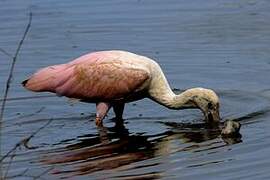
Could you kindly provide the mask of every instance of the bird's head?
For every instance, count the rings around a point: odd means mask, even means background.
[[[203,113],[205,117],[206,122],[209,123],[219,123],[220,119],[219,110],[219,99],[217,95],[214,91],[210,89],[200,88],[193,88],[185,91],[184,93],[188,95],[189,99],[189,104],[190,104],[195,108],[199,108]]]

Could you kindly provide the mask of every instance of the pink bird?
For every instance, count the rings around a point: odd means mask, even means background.
[[[189,89],[178,95],[172,91],[162,70],[157,62],[147,57],[124,51],[113,50],[111,51],[103,51],[86,54],[68,63],[51,66],[41,69],[28,79],[22,82],[24,87],[32,91],[39,92],[46,91],[56,93],[57,95],[64,96],[71,98],[75,98],[85,102],[96,103],[96,117],[95,121],[97,125],[102,125],[102,121],[112,106],[116,117],[122,119],[123,112],[125,103],[131,102],[145,98],[149,98],[158,103],[170,109],[175,109],[198,108],[203,112],[207,123],[218,123],[220,119],[219,114],[219,98],[213,90],[202,88],[195,88]]]

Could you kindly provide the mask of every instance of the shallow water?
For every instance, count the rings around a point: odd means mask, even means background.
[[[5,154],[23,139],[28,137],[42,127],[29,141],[14,151],[4,160],[2,173],[11,179],[33,179],[37,178],[50,179],[68,178],[77,179],[223,179],[269,179],[270,153],[270,89],[269,85],[270,65],[270,22],[270,2],[261,0],[197,1],[176,1],[146,0],[128,1],[119,0],[111,1],[40,1],[0,0],[0,48],[13,55],[27,23],[29,10],[33,12],[33,21],[28,35],[19,54],[10,88],[1,131],[1,154]],[[201,113],[196,110],[171,111],[147,99],[126,105],[124,126],[115,123],[111,111],[105,121],[105,128],[96,129],[93,119],[96,107],[92,104],[80,103],[46,93],[37,94],[24,90],[19,83],[37,69],[48,65],[66,62],[87,52],[105,49],[122,49],[152,57],[161,65],[172,87],[180,90],[200,86],[214,89],[221,96],[221,114],[223,119],[234,119],[242,123],[241,138],[220,138],[220,130],[204,127]],[[0,51],[0,91],[3,95],[11,59]]]

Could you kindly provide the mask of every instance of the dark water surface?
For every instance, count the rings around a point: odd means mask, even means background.
[[[1,154],[5,154],[19,142],[46,124],[48,124],[2,162],[4,174],[11,179],[58,179],[62,178],[81,179],[243,179],[270,179],[270,79],[270,2],[265,0],[208,0],[184,1],[172,0],[168,1],[154,0],[75,1],[71,0],[61,1],[0,0],[0,48],[13,55],[28,21],[28,12],[33,11],[33,23],[19,55],[10,89],[1,132]],[[79,103],[63,98],[52,96],[48,93],[37,94],[24,90],[19,83],[37,69],[48,65],[66,62],[87,52],[106,49],[122,49],[152,57],[160,63],[173,89],[184,89],[200,86],[214,89],[221,96],[221,114],[224,119],[236,119],[242,123],[241,138],[221,138],[219,130],[206,128],[203,124],[201,112],[194,110],[172,111],[146,99],[139,102],[131,103],[125,109],[125,126],[115,125],[112,112],[105,120],[106,128],[96,129],[93,119],[96,107],[92,104]],[[3,94],[11,62],[10,58],[0,51],[0,92]],[[33,98],[39,96],[45,97]]]

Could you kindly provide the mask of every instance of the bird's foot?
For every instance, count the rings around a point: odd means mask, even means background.
[[[101,127],[103,126],[103,123],[101,118],[100,117],[96,117],[95,122],[96,126]]]

